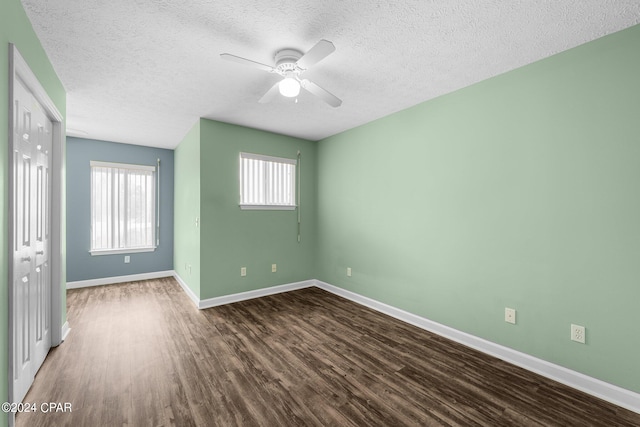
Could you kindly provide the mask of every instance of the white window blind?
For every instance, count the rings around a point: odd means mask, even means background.
[[[141,251],[154,249],[155,191],[155,167],[148,166],[91,161],[91,254]]]
[[[296,205],[296,178],[296,160],[241,152],[240,157],[240,205],[242,209],[295,209]]]

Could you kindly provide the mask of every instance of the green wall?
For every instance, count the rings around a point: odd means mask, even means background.
[[[640,393],[639,348],[640,290],[640,26],[634,27],[321,141],[318,150],[318,274],[319,279],[469,333]],[[587,345],[569,341],[570,323],[586,326]],[[503,319],[505,306],[517,309],[517,325],[506,324]],[[346,267],[353,268],[353,277],[346,277]]]
[[[200,119],[178,146],[175,153],[175,224],[174,269],[200,300],[296,282],[314,278],[316,237],[316,143],[239,126],[204,119]],[[295,158],[299,149],[302,157],[301,213],[302,217],[301,242],[297,242],[297,211],[241,210],[239,206],[239,155],[241,151],[281,157]],[[247,276],[240,277],[240,267],[247,267]],[[277,263],[277,273],[271,273],[271,266]],[[186,264],[191,264],[192,270],[190,275]],[[198,228],[195,221],[196,217],[200,218]]]
[[[9,43],[14,43],[44,87],[60,112],[65,116],[66,108],[66,97],[64,89],[56,75],[30,24],[19,0],[2,0],[0,19],[0,131],[2,143],[0,150],[0,275],[0,313],[4,313],[0,317],[0,352],[0,401],[7,402],[8,390],[8,340],[8,268],[9,256],[7,252],[8,244],[8,149],[7,145],[8,125],[8,95],[9,67],[8,63],[9,53]],[[8,418],[3,413],[0,417],[0,426],[6,426]],[[66,318],[66,301],[63,296],[63,322]],[[63,255],[63,271],[65,264]]]
[[[201,262],[208,267],[201,274],[201,299],[205,299],[314,278],[316,230],[316,144],[312,142],[234,125],[201,119],[201,208],[202,218],[201,241]],[[243,151],[281,157],[295,158],[299,149],[302,157],[301,213],[302,217],[301,242],[297,242],[297,211],[240,210],[239,205],[239,153]],[[247,277],[240,277],[240,267],[247,267]],[[271,273],[272,263],[277,264],[277,273]]]
[[[199,299],[201,294],[200,285],[200,229],[196,224],[200,217],[200,197],[201,183],[200,179],[201,173],[200,164],[201,160],[200,151],[200,121],[198,121],[187,134],[176,149],[174,155],[174,269]]]
[[[640,372],[634,367],[640,336],[633,331],[639,322],[640,278],[640,196],[638,192],[640,149],[640,82],[640,25],[315,143],[202,118],[176,150],[176,235],[175,268],[200,300],[309,279],[314,277],[452,327],[640,393]],[[296,212],[279,211],[241,211],[238,206],[238,152],[243,151],[293,158],[299,149],[303,153],[302,243],[296,241]],[[568,340],[571,322],[587,327],[587,342],[584,346]],[[518,310],[516,326],[503,321],[505,306]],[[190,262],[193,270],[191,279],[183,265]],[[278,263],[278,273],[270,273],[270,264]],[[346,277],[346,267],[353,268],[353,277]],[[247,277],[239,277],[243,265],[248,271]],[[200,228],[194,226],[199,214]]]

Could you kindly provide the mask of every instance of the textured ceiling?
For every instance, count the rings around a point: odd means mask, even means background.
[[[173,149],[200,116],[313,140],[323,138],[625,28],[640,23],[640,2],[634,0],[407,0],[396,2],[364,0],[230,1],[194,0],[22,0],[25,10],[67,92],[67,126],[69,135]],[[271,65],[276,51],[290,47],[305,52],[322,38],[333,41],[336,51],[303,74],[343,100],[342,106],[334,109],[306,92],[300,95],[297,103],[281,97],[266,105],[257,102],[279,76],[221,59],[219,54],[226,52]]]

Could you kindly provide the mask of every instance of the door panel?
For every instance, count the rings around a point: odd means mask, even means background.
[[[34,374],[43,362],[51,346],[51,335],[49,326],[50,310],[50,301],[51,275],[48,267],[50,250],[46,224],[50,222],[50,213],[49,206],[50,190],[46,179],[51,162],[52,134],[52,123],[40,109],[34,116],[37,129],[37,139],[35,143],[35,165],[34,176],[35,182],[33,186],[36,193],[34,198],[36,202],[34,215],[35,219],[34,234],[35,258],[35,273],[38,280],[34,281],[36,285],[34,298],[35,302],[35,325]]]
[[[14,287],[14,308],[16,312],[14,326],[14,346],[16,350],[14,356],[14,380],[16,384],[17,398],[22,399],[33,379],[31,362],[33,337],[30,319],[32,315],[31,292],[31,258],[30,235],[31,221],[30,214],[31,192],[31,166],[31,146],[29,142],[31,128],[31,111],[29,107],[29,94],[21,84],[16,84],[15,112],[16,116],[13,139],[14,147],[14,251],[13,255]]]
[[[24,325],[28,325],[31,312],[30,295],[30,275],[28,274],[20,278],[20,293],[22,298],[20,308],[22,310],[21,323]],[[30,361],[31,349],[31,328],[27,327],[23,327],[21,331],[21,340],[22,338],[21,346],[22,352],[19,358],[21,364],[21,368],[25,369]]]

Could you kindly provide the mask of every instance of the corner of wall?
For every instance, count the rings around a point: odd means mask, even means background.
[[[313,249],[315,242],[315,142],[231,124],[202,119],[201,138],[201,213],[202,217],[201,246],[202,263],[208,267],[201,277],[201,299],[209,299],[237,293],[253,291],[286,283],[294,283],[311,279],[314,265]],[[248,211],[239,209],[238,169],[240,151],[295,159],[299,150],[303,159],[299,170],[302,176],[300,208],[301,216],[301,242],[297,240],[297,211],[259,210]],[[247,276],[241,277],[240,272],[242,267],[247,268]],[[277,272],[272,273],[271,264],[277,264]]]
[[[201,184],[201,163],[200,136],[201,120],[198,120],[185,136],[174,152],[174,269],[182,284],[186,285],[198,300],[201,296],[200,282],[201,278],[201,252],[200,248],[201,234],[200,192]]]

